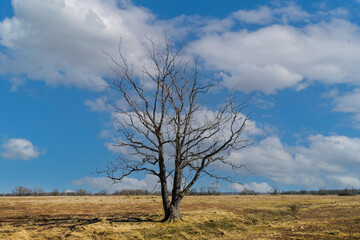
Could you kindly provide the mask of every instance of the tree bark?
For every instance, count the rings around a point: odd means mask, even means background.
[[[165,217],[163,220],[164,221],[166,221],[167,216],[169,216],[170,212],[170,206],[171,206],[168,195],[167,184],[165,183],[164,185],[164,181],[161,180],[161,191],[163,206]]]
[[[172,222],[182,220],[181,217],[180,211],[180,207],[182,199],[183,198],[178,198],[174,201],[172,201],[169,207],[169,208],[166,212],[166,214],[163,220],[164,221]]]
[[[159,175],[161,187],[161,192],[163,205],[165,216],[166,217],[162,220],[164,221],[166,220],[165,218],[170,215],[170,206],[171,206],[169,198],[167,183],[166,174],[166,169],[164,164],[164,160],[161,154],[159,161],[159,167],[160,173]]]

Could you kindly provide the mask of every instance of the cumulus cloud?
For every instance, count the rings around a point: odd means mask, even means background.
[[[360,71],[356,64],[359,60],[360,46],[359,27],[332,14],[331,21],[315,23],[306,20],[315,18],[293,2],[269,6],[262,6],[254,10],[238,10],[224,19],[209,19],[190,16],[160,21],[147,9],[135,6],[129,1],[103,0],[75,1],[57,0],[48,1],[34,0],[12,0],[15,16],[0,21],[0,45],[7,49],[0,54],[0,73],[4,74],[9,73],[14,75],[12,91],[14,91],[28,79],[43,81],[52,86],[61,84],[93,89],[102,89],[107,86],[105,78],[109,76],[111,64],[103,52],[116,55],[118,42],[120,37],[130,60],[146,59],[146,51],[143,43],[145,35],[162,39],[165,31],[172,37],[178,38],[179,34],[184,36],[190,32],[197,32],[199,39],[190,43],[187,49],[188,53],[200,56],[208,68],[221,73],[225,87],[246,91],[260,90],[266,93],[274,93],[280,89],[298,86],[300,90],[305,86],[304,81],[320,81],[328,84],[345,83],[360,84]],[[238,22],[268,24],[254,30],[244,30],[232,29]],[[306,25],[297,28],[287,24],[292,21],[305,21]],[[185,21],[190,21],[192,26],[186,26]]]
[[[360,167],[360,138],[352,138],[345,136],[334,136],[312,135],[297,145],[293,146],[289,146],[282,143],[276,132],[273,132],[274,135],[269,136],[261,140],[257,145],[237,151],[232,152],[229,159],[237,165],[244,164],[249,171],[244,174],[256,175],[266,177],[278,185],[292,185],[305,186],[310,188],[329,187],[327,186],[340,187],[357,186],[357,180],[356,175],[351,178],[340,178],[340,176],[347,176],[356,174]],[[261,129],[255,121],[249,121],[249,127],[244,133],[248,136],[260,136],[271,132],[271,130]],[[122,148],[112,143],[105,144],[110,151],[128,156],[132,153],[131,149],[126,148]],[[196,122],[203,122],[210,118],[214,113],[210,111],[203,110],[197,117]],[[172,148],[166,148],[167,155],[171,155]],[[222,133],[226,136],[226,127]],[[333,96],[333,92],[329,95]],[[249,189],[249,186],[245,186]]]
[[[310,14],[305,11],[299,6],[293,2],[288,2],[283,5],[277,6],[272,8],[268,6],[261,6],[255,10],[239,10],[233,13],[231,17],[239,21],[252,24],[267,24],[277,22],[287,23],[291,21],[302,21],[310,17]]]
[[[334,96],[335,98],[333,102],[334,106],[334,111],[353,114],[353,118],[355,122],[353,127],[360,128],[360,89],[358,88],[350,92],[345,93],[340,96],[336,95]]]
[[[105,111],[109,111],[109,107],[106,103],[106,97],[102,98],[98,98],[94,100],[96,101],[89,100],[86,100],[84,104],[90,108],[90,110],[95,112],[97,111],[101,112]]]
[[[313,135],[308,138],[306,142],[307,146],[303,145],[299,145],[292,147],[283,145],[278,137],[274,136],[263,139],[257,146],[236,152],[231,155],[232,161],[246,164],[251,174],[263,176],[267,177],[277,184],[284,185],[303,185],[312,188],[325,187],[329,186],[336,187],[347,187],[350,185],[354,187],[358,185],[358,178],[354,177],[350,178],[344,178],[338,176],[356,176],[360,166],[360,150],[359,146],[360,142],[360,138],[351,138],[344,136],[333,136]]]
[[[293,21],[303,21],[311,17],[311,14],[310,14],[302,9],[301,6],[300,6],[293,2],[289,1],[284,4],[284,5],[274,8],[273,11],[275,17],[279,18],[283,23],[287,23]]]
[[[260,193],[268,193],[273,191],[273,189],[269,184],[265,182],[261,183],[251,182],[252,183],[245,184],[233,183],[228,186],[238,192],[241,192],[245,190],[245,189],[255,191],[253,192]]]
[[[360,188],[360,179],[358,177],[354,176],[330,176],[329,179],[339,183],[346,188]]]
[[[247,10],[249,11],[243,10],[237,10],[239,11],[233,13],[232,16],[236,19],[243,22],[250,23],[262,24],[271,22],[273,19],[273,12],[271,8],[267,6],[262,6],[255,10]]]
[[[340,97],[336,98],[335,102],[335,106],[334,110],[336,111],[343,112],[357,113],[360,112],[360,89],[356,89],[354,92],[348,93],[345,94]]]
[[[104,190],[110,193],[113,193],[117,191],[134,189],[132,190],[146,190],[150,191],[157,190],[158,184],[158,178],[153,175],[146,175],[145,179],[139,180],[135,178],[128,177],[124,177],[120,182],[114,183],[111,179],[104,177],[95,178],[93,177],[86,177],[73,181],[72,184],[78,186],[85,186],[90,187],[94,189],[100,190]]]
[[[205,66],[209,69],[221,72],[224,83],[228,88],[246,91],[260,90],[266,93],[274,93],[280,89],[300,86],[299,90],[305,86],[304,82],[318,81],[327,84],[350,83],[360,85],[360,71],[356,63],[360,60],[360,27],[346,20],[333,18],[332,20],[318,23],[308,23],[301,27],[297,27],[284,24],[274,24],[249,31],[245,29],[239,30],[229,30],[203,35],[197,40],[189,44],[188,51],[202,59]]]
[[[162,23],[157,23],[151,12],[143,8],[134,6],[128,1],[104,0],[75,1],[59,0],[44,1],[40,0],[12,0],[15,15],[11,18],[7,18],[0,22],[0,45],[7,49],[6,54],[2,53],[0,57],[0,73],[4,74],[8,73],[35,80],[43,81],[50,85],[55,86],[60,84],[93,89],[101,89],[107,85],[103,78],[110,73],[110,65],[104,52],[116,55],[116,50],[120,37],[127,48],[130,60],[140,58],[145,52],[142,42],[145,35],[152,36],[162,36]]]
[[[2,145],[1,144],[0,153],[0,157],[5,158],[3,159],[18,160],[28,160],[39,157],[42,153],[38,148],[37,148],[28,140],[20,138],[14,138],[10,139],[6,139]]]
[[[113,153],[123,154],[124,155],[128,155],[130,153],[130,149],[122,147],[119,147],[116,143],[115,139],[113,139],[113,142],[108,142],[104,143],[104,145],[107,149]]]

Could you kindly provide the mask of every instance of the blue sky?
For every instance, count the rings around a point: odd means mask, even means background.
[[[130,58],[136,59],[145,55],[143,43],[145,36],[161,37],[166,35],[175,42],[183,44],[187,56],[198,57],[203,78],[214,78],[220,81],[222,90],[217,93],[216,99],[222,99],[231,90],[235,95],[252,97],[250,107],[253,133],[261,136],[259,142],[251,148],[230,155],[232,161],[246,164],[252,173],[241,172],[241,184],[219,183],[219,191],[241,191],[244,187],[262,192],[270,191],[273,186],[279,189],[360,188],[360,67],[360,1],[191,1],[185,0],[180,2],[159,0],[150,1],[80,0],[15,0],[0,2],[0,131],[0,192],[10,192],[15,186],[42,187],[49,192],[55,188],[62,190],[83,187],[96,191],[104,189],[111,191],[128,188],[153,189],[155,180],[150,176],[134,175],[115,185],[101,176],[91,174],[103,163],[116,158],[116,150],[111,146],[114,124],[108,108],[101,99],[113,97],[106,88],[108,78],[112,76],[109,62],[103,52],[114,53],[120,37],[125,42]],[[196,187],[211,186],[212,179],[202,178]]]

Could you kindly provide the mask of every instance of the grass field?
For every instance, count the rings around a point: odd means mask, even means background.
[[[28,197],[0,198],[0,239],[360,239],[360,197],[316,196],[274,196],[268,195],[246,196],[189,196],[184,199],[182,206],[183,222],[167,223],[158,222],[162,219],[161,199],[157,196],[106,196],[62,197]]]

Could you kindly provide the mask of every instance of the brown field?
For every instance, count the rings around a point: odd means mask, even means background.
[[[0,239],[166,239],[360,239],[360,197],[316,196],[274,196],[268,195],[246,196],[189,196],[184,199],[182,206],[182,213],[183,221],[174,223],[161,223],[162,212],[160,197],[156,196],[106,196],[62,197],[28,197],[0,198]]]

